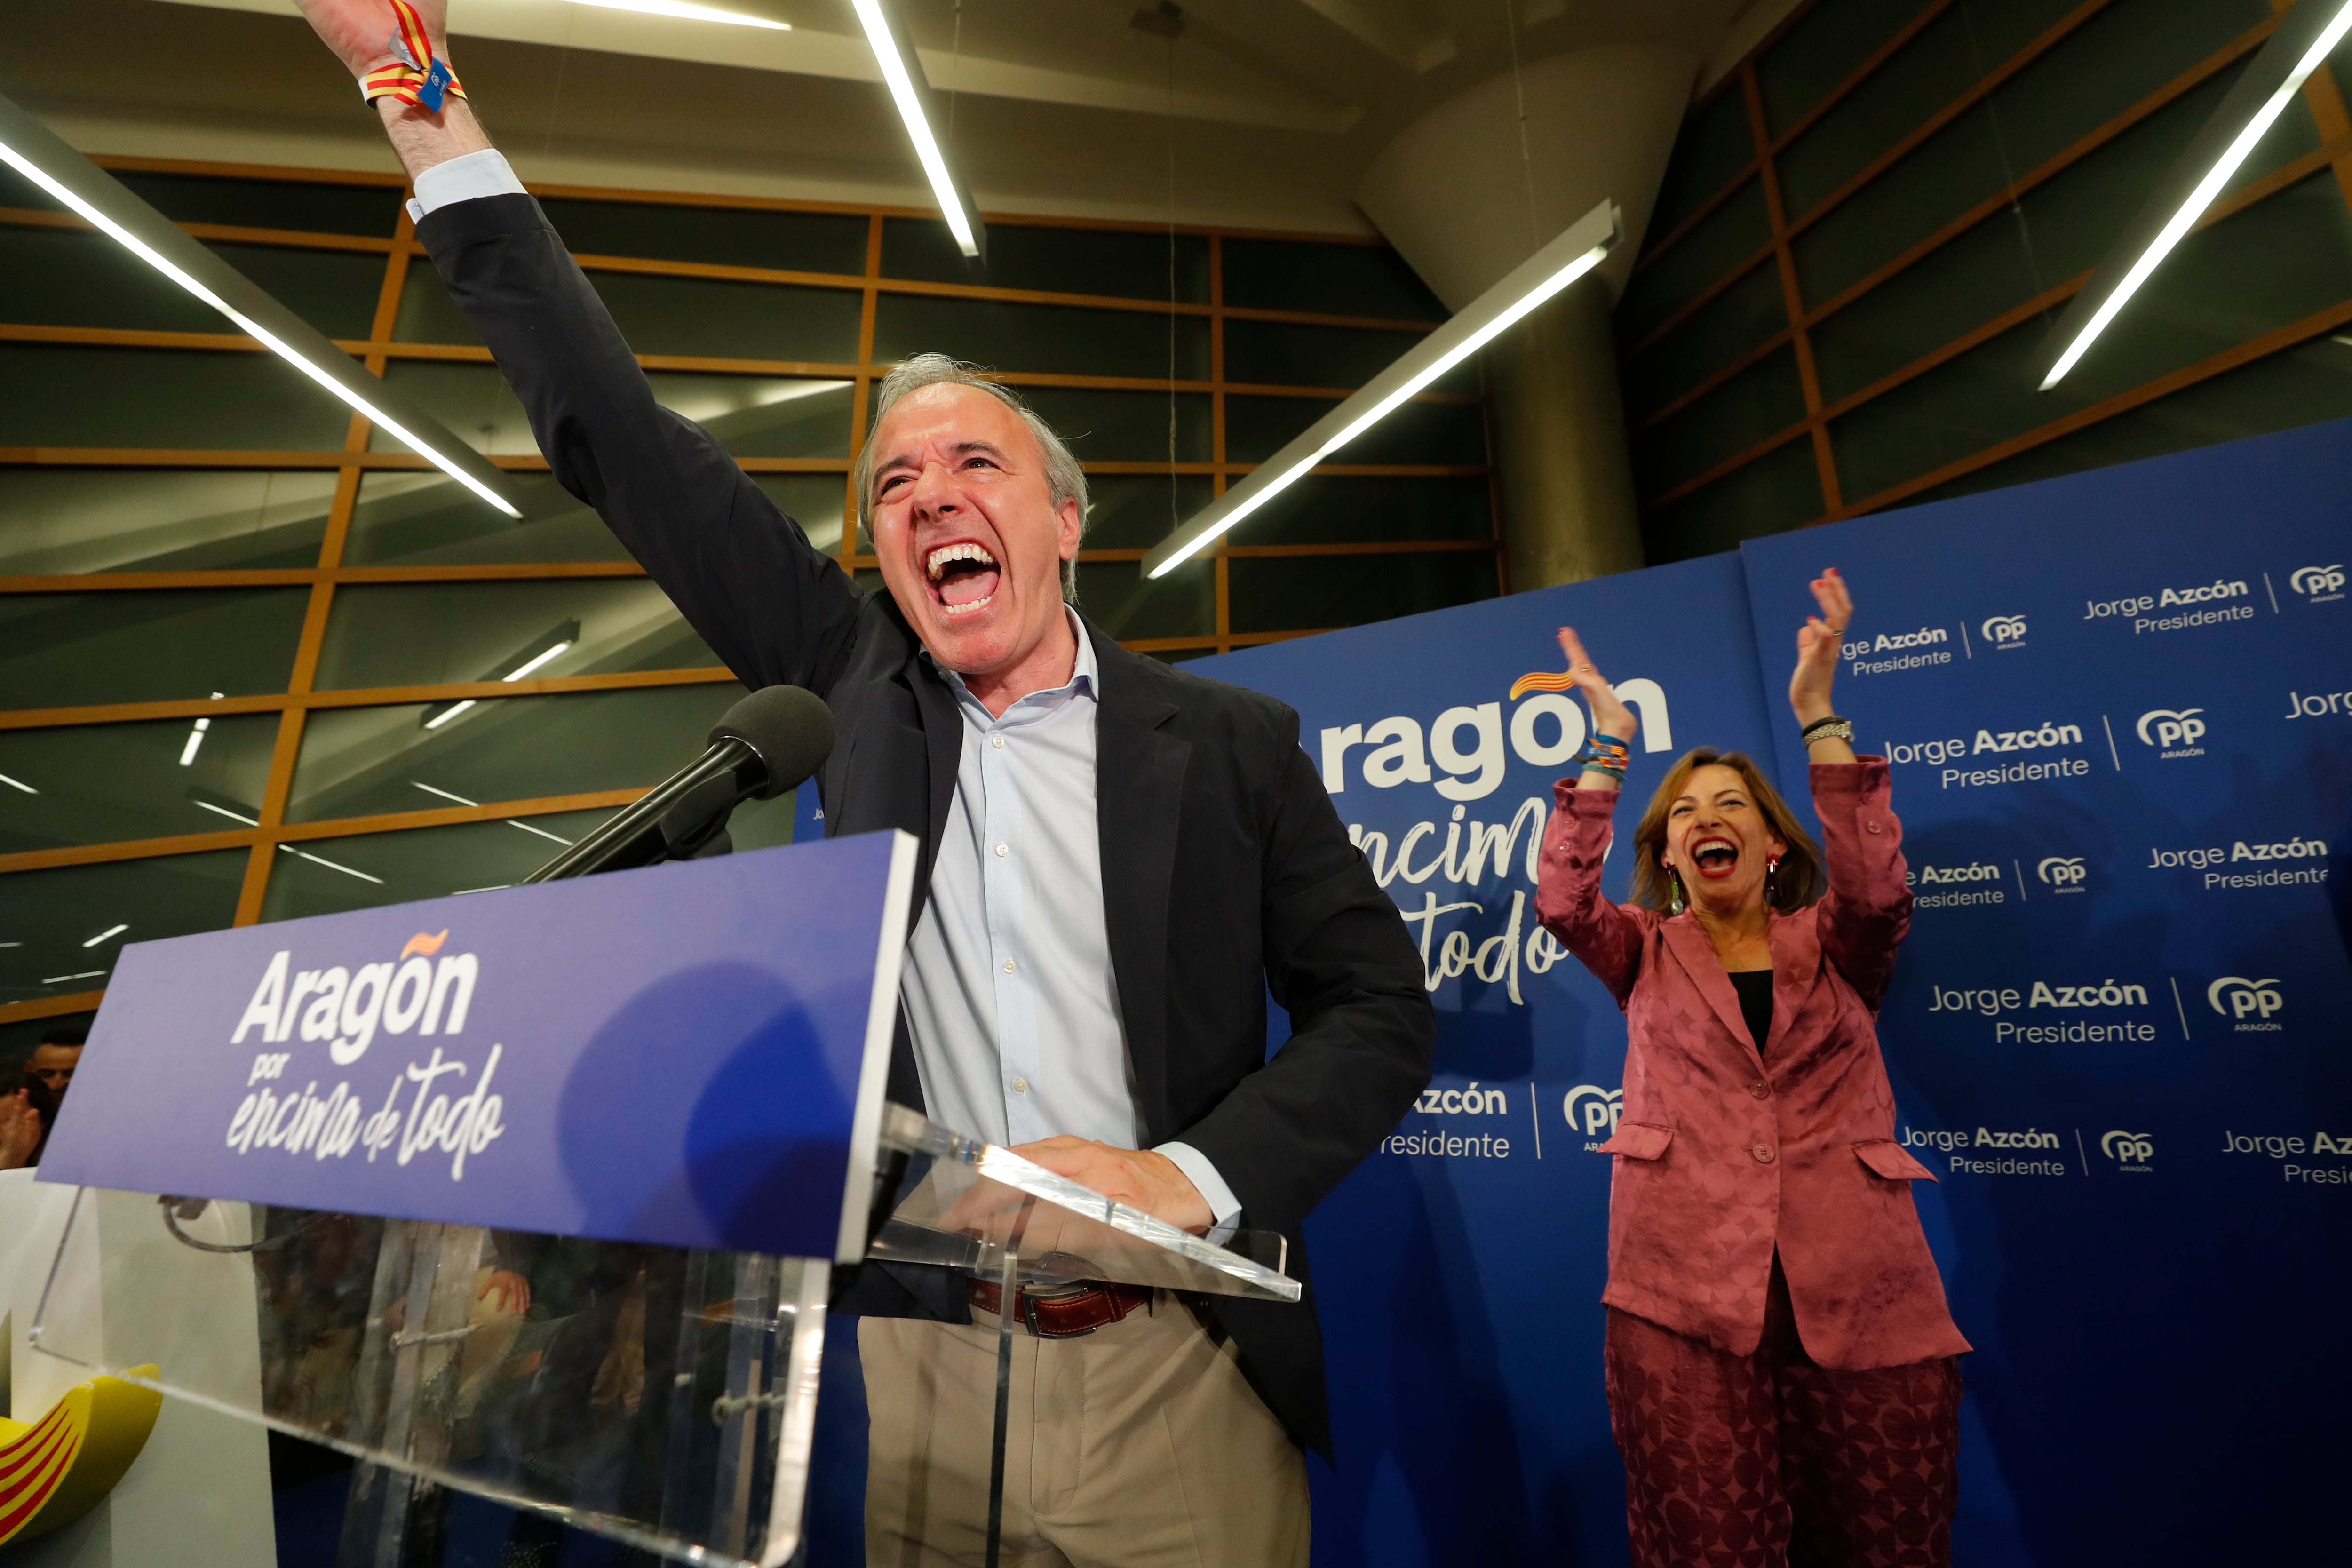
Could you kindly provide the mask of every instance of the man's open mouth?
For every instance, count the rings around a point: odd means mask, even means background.
[[[947,616],[959,616],[976,613],[992,601],[1000,583],[1001,570],[998,562],[986,548],[973,542],[961,542],[934,548],[925,558],[925,572],[934,596]]]
[[[1736,869],[1739,856],[1738,847],[1734,841],[1721,837],[1710,837],[1701,838],[1691,845],[1688,851],[1693,863],[1701,875],[1711,880],[1729,877]]]

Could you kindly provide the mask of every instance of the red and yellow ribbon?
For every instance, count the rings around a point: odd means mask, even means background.
[[[446,96],[466,97],[464,90],[445,62],[437,59],[420,15],[406,0],[389,0],[396,23],[387,45],[396,60],[369,72],[362,80],[363,101],[388,96],[408,105],[438,113]]]

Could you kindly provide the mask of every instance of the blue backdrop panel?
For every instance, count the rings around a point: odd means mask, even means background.
[[[1785,662],[1809,576],[1832,561],[1851,577],[1859,602],[1836,691],[1863,749],[1888,753],[1919,907],[1881,1023],[1906,1143],[1943,1177],[1919,1197],[1961,1328],[1969,1337],[1964,1563],[2310,1562],[2341,1552],[2339,1495],[2352,1364],[2336,1347],[2352,1292],[2352,1064],[2342,876],[2352,821],[2352,605],[2346,595],[2352,429],[2335,424],[1750,543],[1744,553],[1765,660]],[[1801,761],[1793,721],[1774,710],[1784,784]]]
[[[1520,682],[1563,669],[1554,630],[1573,624],[1643,719],[1635,768],[1654,779],[1667,754],[1702,742],[1768,753],[1769,733],[1738,563],[1728,555],[1199,661],[1188,668],[1274,694],[1300,710],[1303,743],[1422,946],[1442,1027],[1432,1093],[1308,1222],[1330,1365],[1338,1469],[1315,1468],[1315,1558],[1319,1564],[1623,1562],[1623,1487],[1601,1394],[1600,1356],[1608,1158],[1591,1152],[1612,1126],[1625,1047],[1623,1016],[1601,988],[1533,922],[1529,855],[1586,721],[1573,696]],[[1612,855],[1607,886],[1622,899],[1628,869]]]

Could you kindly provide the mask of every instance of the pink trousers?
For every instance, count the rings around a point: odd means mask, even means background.
[[[1799,1342],[1776,1261],[1763,1342],[1752,1356],[1735,1356],[1612,1308],[1608,1314],[1603,1366],[1612,1431],[1626,1466],[1633,1568],[1948,1568],[1957,1496],[1958,1413],[1962,1384],[1956,1356],[1859,1372],[1834,1372],[1814,1363]]]

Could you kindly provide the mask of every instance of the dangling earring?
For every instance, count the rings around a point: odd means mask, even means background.
[[[1775,888],[1775,875],[1777,870],[1778,858],[1768,860],[1767,889],[1767,898],[1768,907],[1772,903]]]
[[[1666,867],[1670,884],[1670,915],[1678,915],[1685,907],[1684,897],[1677,872],[1670,864]]]

